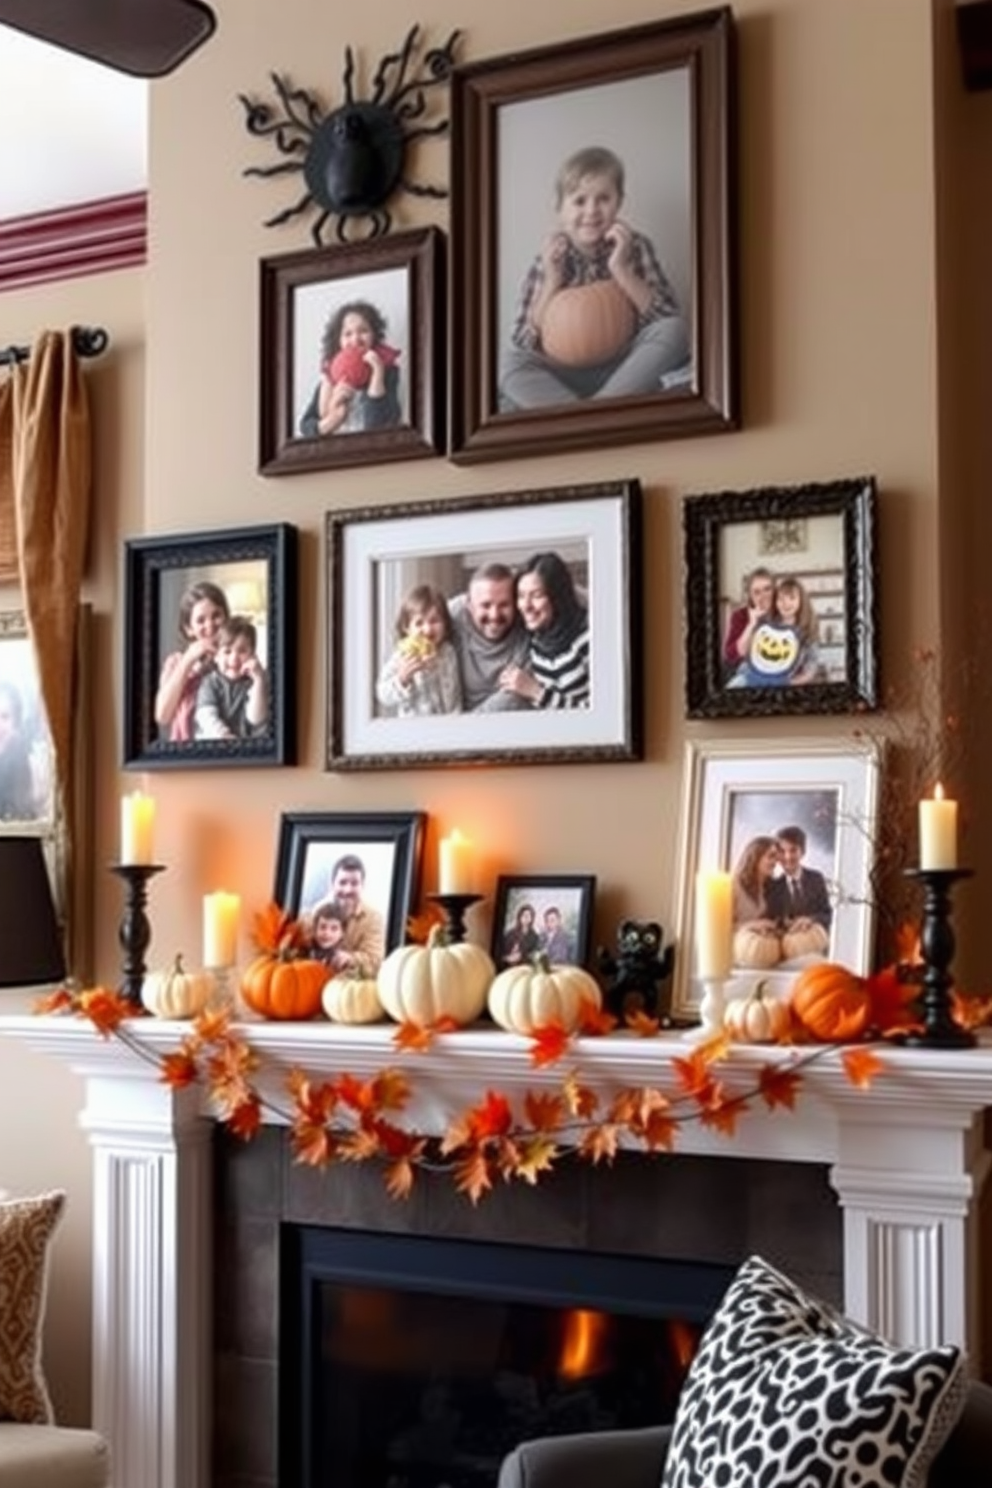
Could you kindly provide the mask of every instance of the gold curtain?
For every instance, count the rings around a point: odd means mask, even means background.
[[[0,386],[0,578],[19,580],[54,749],[56,782],[68,837],[65,847],[72,862],[72,825],[76,810],[73,756],[78,611],[83,567],[87,548],[91,491],[91,438],[87,388],[70,332],[45,331],[38,338],[26,363],[16,363]]]

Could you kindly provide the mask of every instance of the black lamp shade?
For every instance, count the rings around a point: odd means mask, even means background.
[[[58,982],[64,978],[66,970],[60,932],[41,840],[36,837],[0,837],[0,987],[31,986]]]
[[[199,0],[0,0],[0,23],[120,71],[141,77],[159,77],[171,71],[212,35],[217,21],[210,7]]]

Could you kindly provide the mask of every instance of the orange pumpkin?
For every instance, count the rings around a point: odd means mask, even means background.
[[[274,1020],[304,1020],[312,1018],[321,1008],[322,993],[328,979],[328,969],[324,963],[306,958],[265,952],[251,962],[244,972],[241,988],[243,998],[249,1008],[263,1017]]]
[[[616,357],[633,335],[636,323],[634,307],[629,299],[613,280],[604,280],[585,285],[565,288],[554,295],[545,312],[541,328],[542,347],[548,357],[564,366],[575,367],[595,366]]]
[[[866,980],[838,964],[826,962],[804,968],[794,982],[791,993],[791,1007],[804,1028],[822,1042],[847,1042],[860,1038],[871,1022],[872,1004]]]

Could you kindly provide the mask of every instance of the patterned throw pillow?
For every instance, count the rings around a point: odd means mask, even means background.
[[[50,1240],[65,1206],[65,1192],[57,1191],[31,1198],[0,1203],[0,1419],[29,1424],[49,1424],[54,1418],[41,1363],[41,1334],[45,1308]]]
[[[925,1488],[929,1467],[963,1409],[968,1381],[961,1350],[951,1346],[914,1350],[894,1347],[809,1296],[757,1256],[742,1265],[705,1333],[681,1394],[661,1488],[860,1488]]]

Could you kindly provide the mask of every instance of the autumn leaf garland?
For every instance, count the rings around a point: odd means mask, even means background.
[[[806,1067],[830,1057],[839,1058],[847,1079],[863,1090],[885,1067],[873,1048],[820,1045],[797,1052],[790,1065],[766,1063],[757,1073],[753,1087],[731,1093],[720,1078],[720,1066],[731,1050],[731,1040],[723,1034],[668,1058],[675,1089],[670,1095],[653,1086],[621,1089],[607,1098],[583,1080],[579,1068],[567,1069],[556,1089],[525,1092],[516,1111],[506,1095],[489,1089],[477,1104],[452,1114],[439,1138],[408,1129],[399,1121],[414,1092],[406,1072],[389,1066],[365,1080],[346,1072],[318,1083],[296,1068],[286,1080],[287,1109],[281,1109],[260,1092],[255,1079],[263,1061],[227,1008],[208,1010],[196,1017],[174,1051],[163,1053],[146,1047],[139,1034],[141,1020],[128,1000],[104,988],[81,992],[61,991],[39,1004],[39,1012],[71,1012],[87,1017],[102,1036],[118,1038],[139,1056],[158,1067],[160,1080],[175,1090],[202,1083],[219,1120],[236,1136],[247,1141],[257,1134],[266,1108],[288,1125],[294,1160],[319,1169],[341,1162],[380,1162],[387,1190],[395,1200],[409,1197],[419,1171],[449,1171],[457,1188],[476,1205],[499,1180],[535,1184],[569,1152],[593,1164],[611,1163],[622,1147],[655,1153],[674,1149],[679,1127],[692,1120],[730,1139],[744,1110],[758,1101],[770,1111],[794,1109]],[[552,1026],[536,1031],[529,1049],[531,1063],[539,1069],[564,1060],[574,1040],[560,1028]],[[399,1055],[420,1053],[451,1029],[450,1023],[430,1029],[399,1025],[392,1039]],[[616,1020],[590,1014],[580,1031],[588,1035],[610,1031]],[[643,1038],[657,1035],[657,1025],[642,1017],[630,1025]]]

